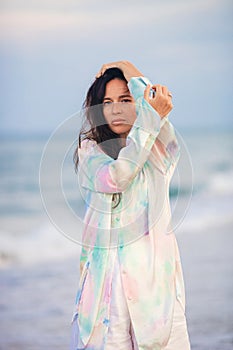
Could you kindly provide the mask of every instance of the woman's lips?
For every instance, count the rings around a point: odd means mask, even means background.
[[[126,124],[126,120],[121,118],[116,119],[112,120],[111,124],[116,125]]]

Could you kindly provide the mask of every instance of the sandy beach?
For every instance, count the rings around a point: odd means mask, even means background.
[[[232,280],[233,270],[232,257],[233,235],[233,221],[223,226],[216,226],[207,231],[206,230],[186,235],[181,233],[178,239],[183,265],[186,288],[186,313],[192,349],[203,350],[229,350],[233,348],[233,335],[232,331],[233,323],[233,305],[231,298],[233,291],[233,284]]]

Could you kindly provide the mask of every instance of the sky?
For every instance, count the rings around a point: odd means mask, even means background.
[[[28,134],[51,132],[62,122],[80,110],[88,88],[102,64],[120,60],[129,60],[153,82],[168,86],[173,95],[174,110],[171,115],[174,124],[179,128],[204,129],[233,128],[232,98],[233,94],[232,78],[233,74],[232,50],[233,26],[233,2],[228,0],[147,0],[143,1],[67,0],[0,0],[0,130],[1,134],[13,133]]]

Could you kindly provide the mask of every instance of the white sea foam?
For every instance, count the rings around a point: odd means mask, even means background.
[[[191,202],[190,207],[184,219],[179,228],[179,231],[184,233],[195,232],[199,232],[199,231],[215,229],[221,227],[223,231],[225,226],[231,223],[233,224],[233,203],[232,196],[228,194],[224,195],[223,191],[220,191],[221,195],[213,195],[213,192],[204,191],[204,192],[198,195],[194,195]]]
[[[77,257],[78,262],[81,246],[65,237],[51,223],[47,223],[35,230],[24,233],[18,234],[10,232],[0,232],[0,238],[1,242],[0,251],[0,267],[3,268],[9,266],[21,264],[26,265],[38,264],[66,260],[72,257]],[[203,192],[193,196],[187,214],[182,218],[183,213],[175,212],[174,222],[179,222],[176,232],[182,232],[186,234],[190,232],[198,232],[204,230],[209,230],[221,226],[223,230],[225,225],[233,222],[233,205],[232,196],[229,191],[225,191],[225,187],[214,187],[215,181],[214,179],[209,188],[206,188]]]
[[[5,140],[0,149],[0,159],[1,163],[0,172],[1,177],[0,186],[1,195],[0,200],[0,224],[2,228],[0,232],[0,267],[18,264],[37,264],[49,261],[55,261],[67,259],[73,255],[79,255],[80,246],[70,241],[64,236],[50,223],[41,224],[44,220],[44,212],[39,193],[38,176],[41,153],[46,140],[14,140],[14,144],[9,140]],[[177,182],[174,176],[173,185],[172,203],[176,202],[176,194],[180,198],[174,214],[174,221],[178,232],[193,232],[211,228],[231,222],[233,210],[233,187],[232,136],[224,133],[218,136],[218,142],[216,142],[216,135],[187,135],[186,139],[191,156],[194,174],[194,193],[188,209],[191,184],[190,173],[182,163],[179,164],[179,172],[183,173],[182,183]],[[64,179],[63,183],[65,194],[74,209],[83,215],[81,208],[82,202],[78,200],[78,192],[71,154],[64,164]],[[59,210],[59,204],[57,200],[57,188],[54,188],[53,177],[53,166],[58,151],[63,149],[62,140],[55,148],[55,153],[51,155],[51,162],[46,183],[49,197],[52,203],[54,211]]]
[[[212,194],[225,195],[233,195],[233,171],[229,171],[227,172],[219,172],[209,177],[208,188],[207,186],[208,191],[212,193]]]
[[[0,250],[0,267],[2,268],[14,265],[29,265],[41,263],[61,261],[74,257],[79,257],[80,251],[80,246],[68,239],[59,232],[56,229],[52,224],[48,224],[30,233],[18,235],[7,232],[0,232],[1,245]]]

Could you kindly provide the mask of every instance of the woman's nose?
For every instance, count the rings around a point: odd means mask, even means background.
[[[115,103],[112,103],[112,114],[120,114],[122,112],[121,103],[117,102],[113,102]]]

